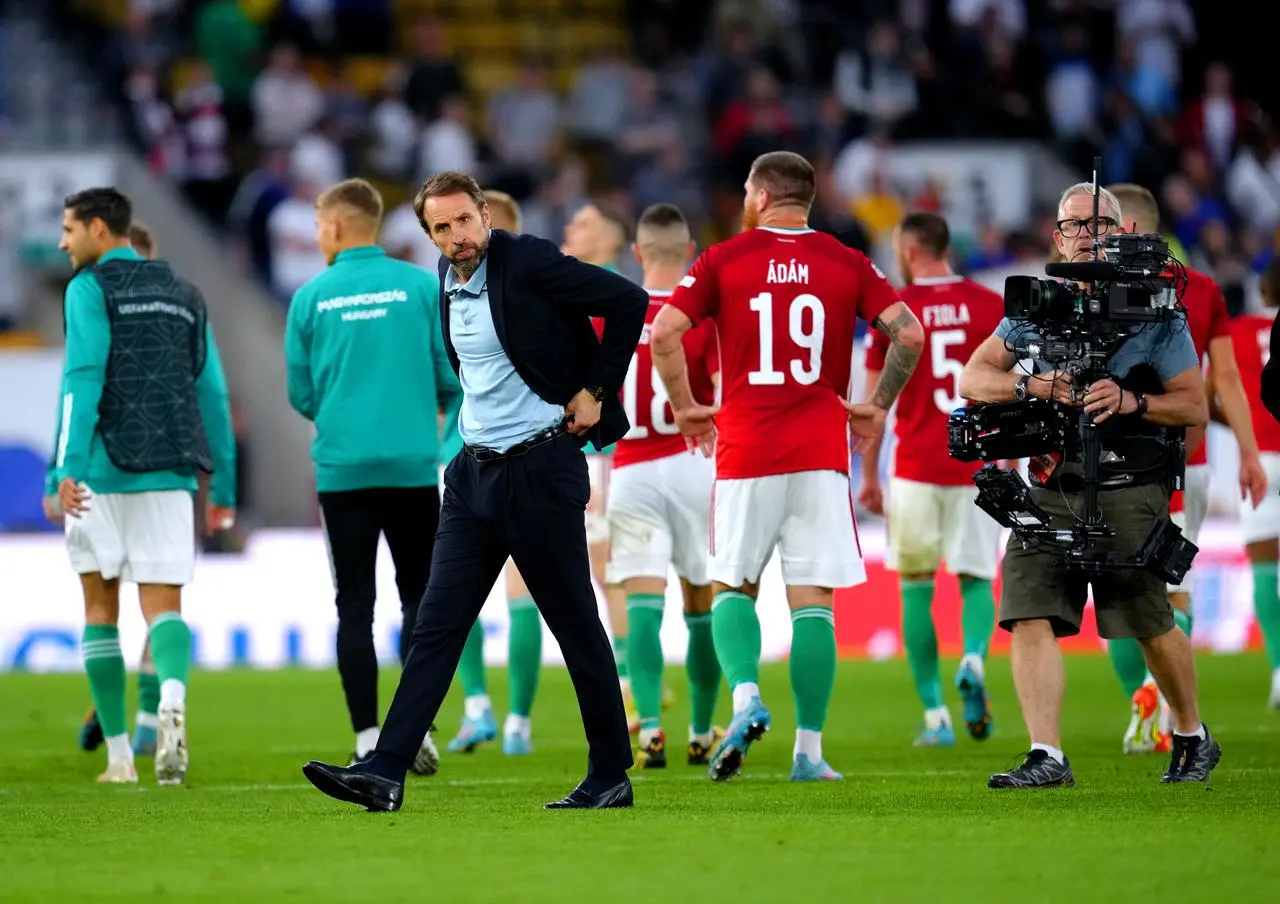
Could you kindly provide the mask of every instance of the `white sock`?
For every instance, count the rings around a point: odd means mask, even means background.
[[[1174,734],[1183,737],[1195,737],[1204,740],[1207,735],[1202,722],[1195,731],[1189,732],[1183,732],[1175,731]]]
[[[509,714],[506,718],[504,725],[504,735],[520,735],[526,737],[531,736],[531,717]]]
[[[160,688],[161,695],[160,708],[167,708],[182,709],[185,705],[185,699],[186,687],[185,683],[177,679],[170,678],[163,681]]]
[[[701,734],[697,733],[690,726],[689,733],[689,743],[697,743],[706,748],[710,747],[714,738],[713,732],[709,731]]]
[[[121,761],[133,762],[133,755],[129,737],[126,733],[115,736],[105,738],[108,752],[109,762],[114,763]]]
[[[757,683],[745,682],[734,687],[732,692],[733,706],[733,710],[735,714],[744,711],[753,698],[760,697],[760,689]]]
[[[356,757],[363,757],[376,748],[380,732],[378,727],[374,726],[357,732],[356,737]]]
[[[959,668],[963,669],[967,666],[977,677],[980,681],[985,682],[985,664],[981,656],[976,653],[967,653],[962,658],[959,664]]]
[[[157,715],[153,713],[148,713],[139,711],[136,716],[136,726],[157,729],[159,724]]]
[[[805,755],[815,765],[822,762],[822,732],[804,729],[797,729],[793,752],[793,756]]]
[[[653,741],[659,737],[662,733],[660,728],[641,728],[638,734],[638,742],[641,747],[647,747]]]
[[[1061,764],[1065,764],[1065,753],[1059,748],[1043,744],[1034,743],[1030,746],[1032,751],[1039,750],[1044,752],[1051,758]]]
[[[492,707],[490,698],[486,693],[466,697],[464,701],[464,713],[466,718],[473,720],[483,717]]]
[[[924,719],[926,729],[931,731],[936,730],[946,725],[951,725],[952,722],[948,708],[943,706],[932,709],[925,710]]]

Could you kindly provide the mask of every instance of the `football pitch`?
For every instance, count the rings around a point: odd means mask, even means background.
[[[585,749],[567,674],[558,668],[546,672],[534,712],[534,755],[507,759],[493,743],[470,755],[444,754],[440,775],[411,779],[401,813],[370,814],[325,798],[305,783],[299,767],[311,757],[343,762],[352,747],[336,671],[222,672],[195,674],[190,695],[191,774],[185,788],[156,788],[150,760],[139,760],[140,787],[99,787],[94,781],[106,754],[83,754],[74,743],[88,695],[83,675],[0,675],[0,901],[484,902],[709,901],[744,902],[1143,901],[1163,897],[1270,902],[1280,899],[1280,714],[1265,710],[1268,666],[1257,654],[1199,657],[1203,710],[1225,751],[1210,787],[1159,785],[1165,757],[1125,757],[1118,751],[1128,709],[1103,656],[1070,656],[1063,739],[1079,784],[1074,790],[993,792],[985,788],[987,774],[1013,764],[1026,745],[1005,658],[988,666],[997,731],[983,744],[961,737],[955,750],[912,749],[919,714],[904,662],[842,661],[825,742],[827,759],[847,776],[843,783],[793,785],[787,782],[794,724],[785,663],[765,668],[761,683],[776,720],[737,780],[717,785],[683,759],[687,695],[682,668],[668,668],[668,682],[680,697],[666,716],[671,766],[635,776],[635,810],[547,813],[540,805],[569,791],[584,772]],[[439,718],[441,749],[457,726],[461,702],[456,686]],[[504,675],[493,671],[491,693],[503,715]],[[382,707],[388,705],[398,672],[384,669]],[[728,720],[728,691],[722,693],[719,723]]]

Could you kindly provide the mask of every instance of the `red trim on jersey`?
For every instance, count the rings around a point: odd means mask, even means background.
[[[859,559],[863,559],[860,543],[860,537],[858,529],[854,499],[852,492],[852,484],[850,483],[848,490],[848,496],[857,552]]]
[[[710,510],[709,541],[709,555],[714,556],[715,552],[715,491],[718,481],[713,480],[711,491]]]

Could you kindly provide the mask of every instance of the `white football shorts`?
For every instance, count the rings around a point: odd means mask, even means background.
[[[194,495],[186,490],[154,491],[124,494],[93,494],[90,489],[86,512],[78,518],[65,517],[66,542],[73,569],[79,574],[100,573],[105,580],[117,579],[138,584],[187,585],[194,576],[195,548]]]
[[[1243,501],[1241,511],[1241,522],[1243,539],[1246,544],[1280,537],[1280,454],[1265,452],[1260,455],[1268,486],[1266,495],[1258,508],[1254,509],[1249,501]],[[1188,470],[1188,489],[1190,483]]]
[[[932,575],[943,561],[952,574],[995,580],[1001,526],[976,505],[977,487],[972,485],[944,486],[897,478],[891,478],[887,503],[887,530],[886,568],[908,575]]]
[[[787,586],[850,587],[865,583],[866,573],[855,526],[848,475],[836,470],[798,472],[754,478],[716,479],[713,490],[710,579],[733,588],[757,581],[776,548],[780,556],[783,581]]]
[[[611,477],[607,510],[610,550],[607,579],[612,584],[638,577],[666,578],[672,565],[679,576],[695,586],[707,585],[711,497],[714,480],[714,462],[700,455],[682,453],[654,460],[634,463],[614,470]]]
[[[1182,531],[1184,536],[1192,542],[1197,542],[1208,509],[1211,473],[1208,463],[1186,467],[1185,473],[1182,511],[1171,512],[1170,518]],[[1180,585],[1167,585],[1168,593],[1191,593],[1191,570],[1188,570]]]

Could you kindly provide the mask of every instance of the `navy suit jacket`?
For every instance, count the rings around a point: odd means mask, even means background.
[[[540,238],[493,229],[487,253],[487,293],[497,335],[505,353],[526,385],[545,402],[564,406],[582,389],[600,386],[608,390],[597,425],[587,437],[598,450],[618,441],[631,427],[618,396],[643,329],[649,294],[626,278],[564,254],[552,243]],[[448,357],[456,373],[460,363],[450,335],[449,299],[444,289],[448,260],[442,257],[439,263],[442,329]],[[590,319],[603,318],[605,328],[599,340]]]

